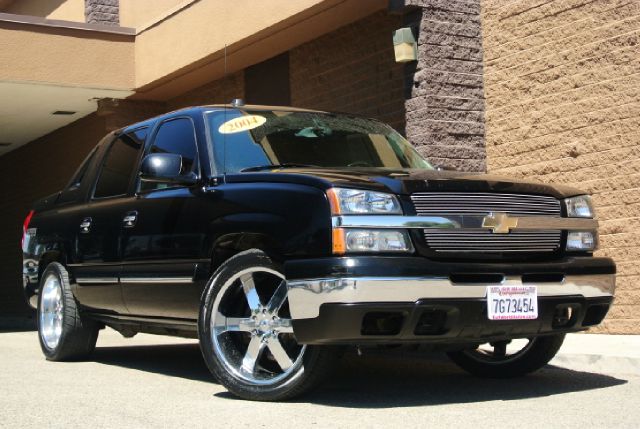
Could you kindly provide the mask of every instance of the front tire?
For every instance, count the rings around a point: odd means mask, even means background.
[[[250,250],[238,254],[226,261],[213,275],[205,289],[201,305],[198,328],[201,348],[206,364],[217,380],[233,394],[244,399],[263,401],[274,401],[290,399],[303,393],[317,385],[332,367],[337,354],[331,348],[298,344],[294,335],[288,306],[286,282],[284,276],[266,254],[257,250]]]
[[[531,338],[526,340],[526,344],[516,347],[514,351],[507,348],[509,342],[505,341],[490,343],[490,348],[482,345],[475,348],[447,353],[451,360],[464,370],[478,377],[491,378],[511,378],[525,375],[541,368],[553,358],[559,350],[565,338],[563,334]]]
[[[64,266],[56,262],[52,262],[46,268],[42,274],[39,291],[37,313],[37,321],[40,344],[43,353],[48,360],[55,361],[80,360],[89,356],[95,348],[99,330],[96,323],[81,316],[71,289],[68,273]]]

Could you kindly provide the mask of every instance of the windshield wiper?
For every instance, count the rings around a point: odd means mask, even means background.
[[[281,168],[297,168],[312,167],[316,168],[320,166],[307,164],[289,163],[284,163],[282,164],[274,164],[250,167],[242,169],[241,172],[247,172],[267,170]]]

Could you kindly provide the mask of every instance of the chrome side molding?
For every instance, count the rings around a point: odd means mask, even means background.
[[[120,277],[120,283],[130,283],[134,284],[151,283],[158,284],[181,283],[179,284],[188,283],[192,283],[193,281],[192,277],[135,277]]]
[[[117,277],[77,277],[75,282],[82,285],[87,284],[117,284],[119,280]]]
[[[76,283],[80,285],[103,284],[117,284],[121,283],[142,284],[184,284],[193,282],[193,277],[113,277],[76,277]]]

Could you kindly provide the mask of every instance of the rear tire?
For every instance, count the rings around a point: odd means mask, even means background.
[[[486,378],[511,378],[525,375],[541,368],[549,362],[556,354],[562,345],[565,334],[530,338],[529,343],[517,352],[510,354],[506,354],[506,342],[500,342],[492,343],[494,352],[489,352],[478,348],[452,352],[448,353],[449,358],[462,369],[476,376]]]
[[[96,323],[81,316],[75,299],[72,293],[68,273],[64,266],[56,262],[51,262],[42,273],[38,298],[37,321],[40,345],[44,355],[48,360],[55,361],[82,360],[86,358],[94,351],[99,331],[99,327]]]
[[[336,349],[328,347],[303,345],[297,343],[294,335],[288,306],[286,282],[282,273],[266,254],[257,250],[249,250],[238,254],[226,261],[212,276],[205,289],[201,305],[198,328],[201,349],[207,366],[217,380],[233,394],[244,399],[260,401],[281,401],[300,395],[319,384],[332,369],[337,357]]]

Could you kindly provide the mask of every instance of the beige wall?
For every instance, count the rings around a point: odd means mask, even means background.
[[[134,87],[134,49],[133,36],[110,34],[6,22],[0,22],[0,81],[27,82],[35,82],[91,88],[130,89]]]
[[[530,1],[484,0],[483,17],[486,112],[486,140],[488,168],[490,172],[556,183],[568,183],[593,193],[601,228],[601,249],[597,254],[614,257],[619,267],[617,300],[601,330],[619,333],[639,333],[640,319],[640,179],[640,2],[619,0],[540,0]]]
[[[191,3],[195,0],[119,0],[120,20],[120,25],[124,27],[140,28],[157,20],[183,5]]]
[[[84,0],[19,0],[13,2],[6,10],[1,11],[7,13],[36,16],[50,19],[63,20],[78,22],[85,22],[85,7]]]
[[[136,82],[140,98],[167,99],[185,92],[212,80],[221,78],[224,73],[224,47],[228,46],[228,72],[232,73],[276,55],[386,7],[386,0],[298,0],[272,0],[268,1],[236,0],[231,3],[224,0],[196,2],[167,19],[141,32],[136,39]]]

